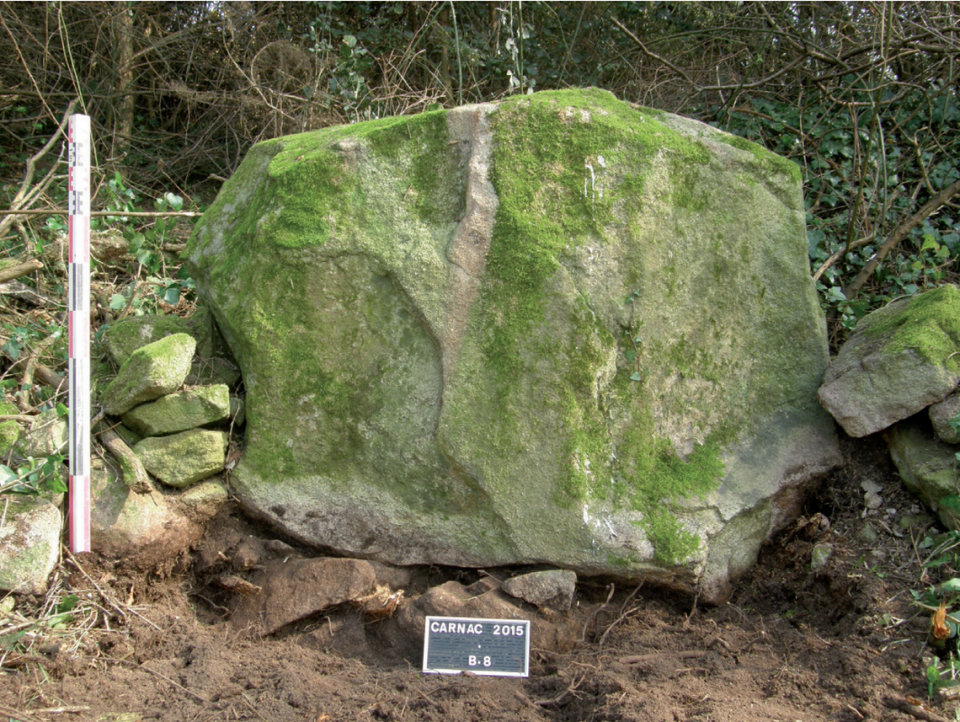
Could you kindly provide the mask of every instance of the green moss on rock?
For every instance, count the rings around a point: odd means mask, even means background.
[[[187,334],[178,333],[148,344],[134,351],[122,365],[116,377],[103,391],[103,406],[106,413],[113,415],[122,414],[137,405],[173,392],[183,384],[190,370],[196,345],[195,339]]]
[[[14,447],[22,435],[22,431],[20,425],[15,421],[9,420],[0,422],[0,456],[6,456]],[[14,404],[3,401],[0,401],[0,415],[19,415],[19,410]]]
[[[891,354],[912,350],[929,363],[948,368],[955,373],[960,374],[960,357],[955,353],[960,347],[960,289],[952,285],[945,285],[889,306],[880,313],[872,314],[862,330],[869,337],[886,339],[884,348],[886,353]]]
[[[807,265],[803,209],[795,172],[765,152],[700,124],[622,103],[601,90],[570,90],[513,98],[494,107],[374,121],[283,138],[256,146],[198,226],[187,250],[188,261],[244,371],[248,422],[247,450],[233,477],[241,497],[301,539],[383,559],[462,564],[547,562],[590,571],[628,570],[673,567],[672,580],[696,578],[718,529],[704,520],[730,518],[770,497],[783,482],[804,477],[807,462],[785,453],[758,454],[752,445],[764,427],[815,428],[820,464],[831,446],[814,396],[826,361],[826,341]],[[483,254],[465,263],[457,254],[465,239]],[[496,203],[477,189],[489,180]]]

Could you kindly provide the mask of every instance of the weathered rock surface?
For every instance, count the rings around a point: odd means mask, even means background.
[[[260,588],[260,592],[240,599],[230,618],[234,628],[267,634],[272,634],[288,624],[313,615],[331,607],[357,599],[371,593],[376,585],[376,573],[374,567],[366,561],[353,559],[315,558],[269,562],[264,569],[251,579],[252,584]]]
[[[176,559],[179,555],[186,552],[202,537],[205,525],[227,501],[227,491],[218,481],[205,481],[181,495],[163,493],[159,491],[143,494],[134,493],[124,485],[118,473],[98,459],[94,459],[91,468],[91,544],[97,552],[110,559],[125,559],[142,569],[151,569]]]
[[[505,580],[501,588],[505,593],[540,607],[545,607],[561,611],[570,610],[572,603],[577,579],[575,573],[567,570],[549,570],[525,574]]]
[[[0,498],[0,509],[4,522],[0,527],[0,590],[22,593],[41,594],[47,590],[49,577],[58,561],[62,518],[60,510],[48,500],[37,497],[6,495]]]
[[[953,286],[944,286],[909,299],[902,299],[870,314],[860,321],[856,330],[829,365],[819,395],[820,401],[850,436],[861,437],[885,429],[895,422],[909,417],[930,405],[941,401],[960,383],[960,357],[951,355],[960,347],[960,290]]]
[[[960,529],[960,509],[955,502],[945,501],[958,495],[958,478],[955,455],[959,448],[935,441],[928,427],[916,420],[901,422],[886,430],[883,435],[888,445],[892,459],[906,488],[937,514],[943,524],[952,529]]]
[[[155,401],[139,405],[121,416],[124,424],[142,436],[149,437],[165,435],[227,420],[231,414],[231,400],[228,386],[221,385],[195,387],[166,395]]]
[[[107,414],[120,415],[140,404],[153,400],[177,390],[184,382],[190,369],[197,342],[190,336],[183,333],[171,335],[141,347],[132,353],[122,365],[116,377],[104,390],[103,407]]]
[[[6,456],[14,447],[19,440],[22,434],[22,430],[19,424],[15,421],[11,420],[0,422],[0,456]],[[19,409],[13,404],[0,399],[0,415],[6,416],[9,415],[15,416],[20,414]]]
[[[231,478],[243,506],[305,543],[397,564],[434,563],[467,566],[545,563],[583,573],[657,580],[718,601],[732,579],[751,566],[762,542],[796,512],[806,484],[840,463],[833,423],[815,401],[827,359],[825,328],[809,272],[799,172],[794,165],[748,142],[690,120],[623,104],[601,90],[547,92],[506,102],[338,127],[256,145],[198,226],[186,251],[190,270],[243,371],[248,415],[246,450]]]
[[[17,451],[24,457],[39,458],[66,452],[69,438],[69,431],[67,419],[61,418],[56,409],[50,409],[38,415],[25,433],[22,440],[17,444]]]
[[[147,471],[169,486],[184,487],[223,471],[228,441],[227,434],[221,431],[198,429],[192,429],[180,433],[167,436],[145,438],[133,447],[133,451],[140,459]]]
[[[960,413],[960,394],[952,393],[941,402],[931,405],[928,410],[929,417],[938,438],[947,443],[952,444],[960,443],[960,434],[948,423]]]

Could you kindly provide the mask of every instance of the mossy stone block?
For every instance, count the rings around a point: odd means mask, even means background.
[[[13,420],[9,420],[0,422],[0,456],[6,456],[14,447],[22,434],[22,430],[19,423]],[[0,401],[0,415],[8,416],[16,416],[20,414],[19,410],[14,404],[4,401]]]
[[[208,323],[203,323],[203,319],[185,318],[172,315],[148,315],[129,318],[113,323],[103,335],[101,343],[115,364],[121,366],[138,349],[174,334],[188,334],[197,341],[196,353],[207,358],[213,354],[212,334]]]
[[[898,300],[866,316],[829,366],[818,394],[820,401],[850,436],[861,437],[880,431],[942,400],[957,387],[960,376],[960,289],[950,284],[910,298]]]
[[[125,425],[145,438],[170,434],[224,421],[230,417],[231,401],[228,386],[222,385],[193,387],[161,397],[155,401],[140,405],[123,414],[122,419]]]
[[[5,495],[0,503],[3,509],[4,523],[0,528],[0,590],[31,594],[41,594],[46,591],[49,577],[59,558],[62,517],[60,510],[45,498]]]
[[[225,432],[193,429],[168,436],[145,438],[133,447],[133,451],[140,459],[147,471],[165,484],[175,487],[184,487],[211,476],[223,470],[228,440]]]
[[[134,351],[148,344],[174,334],[183,333],[190,335],[197,341],[196,355],[185,383],[192,385],[210,385],[223,383],[233,387],[240,379],[240,371],[230,359],[224,357],[226,349],[215,326],[211,313],[205,309],[201,309],[193,315],[186,318],[169,315],[153,315],[128,318],[113,324],[103,336],[102,345],[116,366],[122,365]]]
[[[67,419],[61,417],[56,409],[48,409],[37,416],[31,425],[17,445],[17,450],[22,456],[30,458],[41,458],[51,455],[65,453],[69,442],[69,428]]]
[[[178,333],[146,345],[134,351],[121,367],[116,377],[104,390],[103,407],[106,414],[119,415],[138,405],[173,392],[182,386],[190,369],[196,347],[196,341],[190,335]]]
[[[942,506],[940,502],[946,497],[956,496],[960,490],[955,454],[960,448],[937,442],[928,426],[916,420],[908,420],[895,424],[882,434],[890,450],[891,457],[906,488],[939,516],[942,523],[952,529],[960,529],[960,521],[950,506]]]

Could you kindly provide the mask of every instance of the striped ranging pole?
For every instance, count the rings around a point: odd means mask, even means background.
[[[69,546],[73,553],[90,552],[90,434],[91,412],[90,379],[90,159],[90,116],[75,114],[69,117],[68,136],[69,288],[69,490]]]

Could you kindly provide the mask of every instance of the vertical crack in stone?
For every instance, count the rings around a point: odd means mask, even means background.
[[[470,143],[471,148],[467,172],[465,213],[447,250],[448,268],[448,293],[443,321],[439,336],[442,356],[444,387],[452,378],[467,325],[471,308],[477,297],[486,264],[498,206],[498,198],[489,177],[492,153],[492,137],[489,115],[497,106],[490,104],[481,104],[454,109],[448,113],[448,130],[452,141]]]

